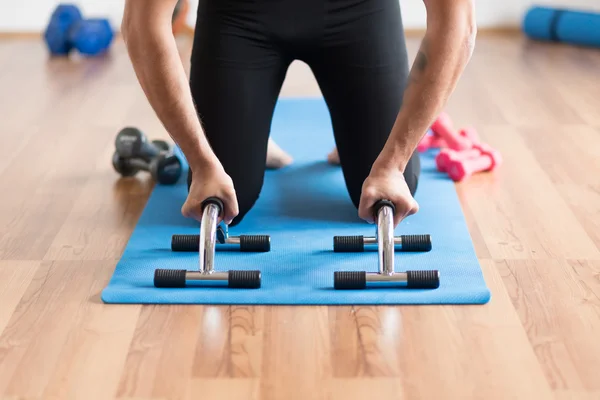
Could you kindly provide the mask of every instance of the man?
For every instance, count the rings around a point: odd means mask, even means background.
[[[330,111],[339,160],[349,194],[362,219],[373,224],[372,205],[381,198],[391,200],[396,208],[394,225],[419,210],[414,197],[420,171],[417,144],[446,103],[472,54],[476,33],[473,0],[424,0],[427,11],[427,30],[413,65],[409,70],[399,0],[200,0],[191,62],[190,81],[186,77],[171,29],[171,17],[177,0],[126,0],[122,33],[138,79],[151,105],[174,141],[180,146],[190,165],[190,190],[182,211],[184,216],[201,220],[201,202],[213,195],[224,200],[224,222],[234,225],[239,223],[258,198],[262,187],[268,150],[285,155],[269,138],[272,114],[289,64],[296,59],[306,62],[314,73]]]

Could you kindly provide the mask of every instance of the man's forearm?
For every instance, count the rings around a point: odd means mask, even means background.
[[[172,34],[169,26],[148,27],[149,24],[133,24],[128,25],[126,37],[127,48],[136,74],[142,88],[155,112],[175,142],[180,146],[192,169],[214,159],[214,155],[203,133],[201,124],[195,109],[186,75]]]
[[[404,94],[402,106],[387,143],[378,161],[388,166],[398,167],[403,171],[418,143],[437,116],[443,109],[458,80],[470,58],[473,50],[476,29],[468,6],[451,10],[435,9],[428,13],[428,28],[412,67]]]

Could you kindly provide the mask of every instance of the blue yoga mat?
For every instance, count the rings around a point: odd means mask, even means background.
[[[523,30],[525,34],[534,39],[543,40],[549,40],[584,46],[600,47],[600,14],[590,12],[543,7],[531,7],[526,14],[523,23]]]
[[[441,278],[439,289],[418,290],[391,288],[369,288],[365,290],[337,291],[333,289],[333,275],[335,270],[359,270],[378,271],[377,250],[363,253],[333,253],[333,239],[335,235],[375,235],[375,227],[360,220],[347,192],[340,167],[328,165],[324,160],[334,144],[328,109],[322,99],[285,99],[278,102],[273,120],[272,137],[295,158],[293,166],[277,171],[267,171],[261,197],[239,226],[230,229],[230,234],[271,234],[271,251],[267,253],[241,253],[235,250],[218,251],[215,257],[215,269],[261,269],[263,286],[259,289],[230,289],[222,287],[166,289],[153,287],[153,271],[158,268],[198,269],[198,253],[172,253],[170,249],[171,235],[176,234],[199,234],[199,224],[181,216],[180,210],[188,192],[184,176],[176,186],[156,186],[152,193],[109,284],[102,293],[103,301],[109,303],[268,304],[314,305],[359,304],[481,304],[489,301],[490,295],[482,274],[452,181],[435,170],[433,154],[422,155],[422,175],[416,197],[421,209],[419,213],[404,220],[396,230],[396,234],[432,234],[433,249],[426,253],[395,253],[396,270],[421,269],[439,269]]]

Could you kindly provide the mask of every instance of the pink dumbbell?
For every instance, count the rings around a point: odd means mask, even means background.
[[[473,148],[478,150],[484,155],[490,153],[498,153],[498,158],[501,155],[488,144],[484,143],[474,143],[473,146]]]
[[[466,128],[462,129],[459,132],[460,136],[464,137],[470,140],[474,143],[480,143],[480,139],[478,133],[475,128],[471,127]]]
[[[451,162],[448,166],[448,174],[453,181],[461,181],[477,172],[488,171],[494,170],[497,167],[503,162],[499,152],[484,144],[476,146],[482,154],[478,157],[469,159],[465,159]]]
[[[447,172],[449,166],[451,162],[474,158],[480,157],[481,153],[479,149],[474,148],[470,149],[461,151],[457,151],[449,149],[442,149],[435,158],[436,164],[438,171],[443,172]]]
[[[471,140],[458,134],[452,127],[452,122],[447,113],[441,113],[431,126],[431,130],[438,136],[444,139],[448,146],[453,150],[465,150],[471,148],[473,144]]]
[[[418,152],[424,152],[430,149],[435,148],[443,148],[447,147],[445,140],[441,138],[434,135],[427,135],[422,138],[417,147]]]

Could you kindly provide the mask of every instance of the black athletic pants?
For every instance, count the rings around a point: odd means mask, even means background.
[[[234,183],[240,212],[231,225],[238,224],[260,196],[265,171],[266,151],[274,108],[289,65],[295,59],[306,62],[314,73],[330,112],[335,139],[348,192],[353,203],[358,208],[363,183],[369,174],[372,165],[385,145],[400,108],[409,68],[398,0],[200,0],[191,63],[190,83],[193,97],[211,147]],[[414,195],[420,171],[418,154],[414,153],[405,171],[406,182]]]

